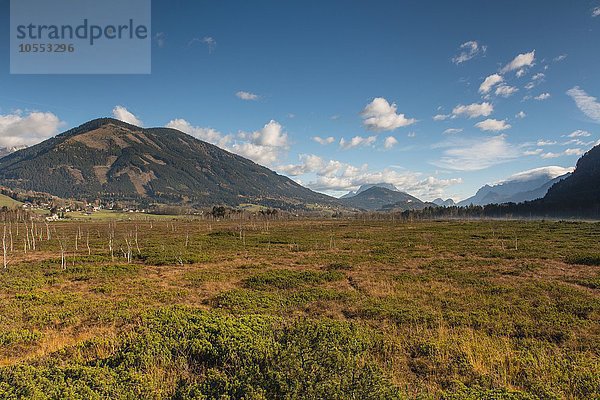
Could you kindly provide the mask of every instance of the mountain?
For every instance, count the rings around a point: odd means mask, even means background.
[[[392,204],[402,204],[409,209],[416,209],[424,203],[420,200],[406,193],[392,190],[383,187],[373,186],[350,198],[340,199],[340,203],[346,206],[358,209],[368,210],[372,211],[381,209]]]
[[[474,196],[458,203],[458,206],[479,205],[496,204],[513,202],[516,203],[533,200],[544,197],[549,188],[555,183],[569,176],[568,169],[560,167],[543,167],[516,174],[504,182],[493,186],[486,185],[479,189]]]
[[[376,184],[367,184],[360,186],[360,187],[357,192],[352,192],[352,191],[341,197],[340,198],[340,199],[344,199],[353,197],[371,188],[376,187],[384,188],[389,190],[396,191],[397,193],[398,189],[392,184],[388,183],[378,183]]]
[[[0,159],[0,184],[9,188],[49,193],[64,198],[113,200],[134,202],[140,204],[160,203],[193,206],[208,206],[220,204],[233,206],[248,203],[284,208],[303,208],[306,204],[337,205],[336,199],[309,190],[289,179],[238,155],[233,154],[174,129],[162,128],[143,129],[111,118],[104,118],[91,121],[32,147],[20,150]]]
[[[534,203],[535,206],[558,215],[583,216],[594,216],[598,217],[600,214],[600,146],[595,146],[581,157],[578,161],[574,172],[568,177],[552,186],[544,198]]]
[[[433,199],[432,203],[438,206],[443,207],[448,207],[455,206],[456,204],[453,199],[449,199],[445,200],[441,198],[438,198],[434,200]]]
[[[0,158],[2,158],[17,151],[27,148],[27,146],[15,146],[13,147],[0,147]]]

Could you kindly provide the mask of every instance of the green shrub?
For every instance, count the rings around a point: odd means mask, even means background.
[[[346,276],[342,273],[334,271],[303,271],[281,270],[273,270],[260,274],[254,275],[244,280],[245,287],[257,290],[282,289],[294,289],[309,285],[317,285],[322,283],[335,281],[343,279]]]

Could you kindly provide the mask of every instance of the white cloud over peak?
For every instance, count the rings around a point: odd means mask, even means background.
[[[521,181],[523,182],[533,180],[542,177],[548,176],[552,179],[570,173],[574,171],[574,167],[568,167],[568,168],[557,166],[547,166],[533,169],[517,173],[504,180],[498,183],[510,181]]]
[[[372,146],[376,142],[377,138],[376,136],[363,137],[361,136],[356,136],[349,140],[344,139],[346,138],[341,138],[339,144],[341,148],[345,150],[358,147]]]
[[[237,97],[242,100],[249,101],[254,101],[259,99],[259,96],[253,93],[245,91],[238,91],[236,94]]]
[[[118,105],[112,110],[113,117],[119,120],[139,127],[143,126],[143,122],[125,107]]]
[[[335,142],[335,138],[330,136],[330,137],[323,138],[318,136],[316,136],[312,138],[314,141],[322,145],[327,145],[331,144]]]
[[[487,49],[487,46],[481,45],[476,41],[470,41],[463,43],[460,47],[460,52],[456,56],[452,58],[452,62],[458,65],[459,64],[463,63],[472,59],[479,55],[484,55]]]
[[[524,71],[524,68],[530,67],[534,65],[535,59],[535,49],[532,52],[520,54],[515,57],[512,61],[502,68],[501,73],[507,73],[512,71],[517,70],[518,72],[517,76],[521,76],[525,73],[520,71]]]
[[[494,110],[493,104],[486,102],[479,104],[475,103],[468,105],[459,105],[454,108],[452,114],[455,116],[465,116],[469,118],[486,117],[490,115]]]
[[[478,128],[483,131],[487,131],[498,132],[510,129],[512,126],[504,120],[488,119],[480,122],[474,125]]]
[[[494,74],[487,77],[486,78],[482,83],[479,88],[479,91],[481,94],[485,94],[489,93],[494,86],[504,81],[504,79],[501,75],[497,74]]]
[[[377,131],[392,131],[398,128],[411,125],[417,122],[417,119],[408,118],[403,114],[397,114],[397,107],[395,103],[390,104],[385,98],[376,98],[364,108],[361,114],[363,118],[363,124],[367,129]]]
[[[30,146],[36,144],[53,136],[59,133],[59,128],[65,125],[57,116],[52,113],[46,112],[31,112],[27,114],[17,111],[13,113],[4,115],[0,114],[0,147]]]
[[[591,119],[595,121],[600,123],[600,104],[595,97],[590,96],[582,89],[577,86],[565,92],[575,101],[578,108],[587,116]]]

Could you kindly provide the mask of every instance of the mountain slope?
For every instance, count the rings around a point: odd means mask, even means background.
[[[314,192],[301,186],[293,181],[253,162],[173,129],[161,128],[143,129],[114,119],[107,118],[94,120],[29,148],[18,151],[0,159],[0,184],[10,188],[45,192],[64,198],[120,200],[140,202],[144,204],[155,202],[205,206],[217,204],[236,205],[244,203],[253,203],[276,207],[301,206],[306,203],[335,204],[335,199]]]
[[[600,215],[600,146],[595,146],[580,158],[577,163],[575,171],[568,177],[552,186],[544,198],[536,202],[536,206],[540,207],[546,210],[550,210],[557,214],[567,215],[592,215],[596,216]]]
[[[366,210],[378,210],[388,205],[400,203],[417,206],[424,203],[422,201],[406,193],[392,190],[382,187],[374,186],[350,198],[340,199],[340,203],[349,207]]]

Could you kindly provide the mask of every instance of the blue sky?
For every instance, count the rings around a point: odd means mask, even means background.
[[[0,146],[29,145],[93,118],[110,115],[146,126],[172,126],[254,160],[319,191],[338,195],[365,183],[389,182],[427,201],[439,196],[463,200],[484,184],[498,182],[522,171],[548,166],[573,167],[579,157],[599,140],[600,54],[600,1],[302,1],[152,1],[152,73],[148,75],[10,75],[8,53],[8,0],[0,0],[0,24],[3,28],[0,45]]]

